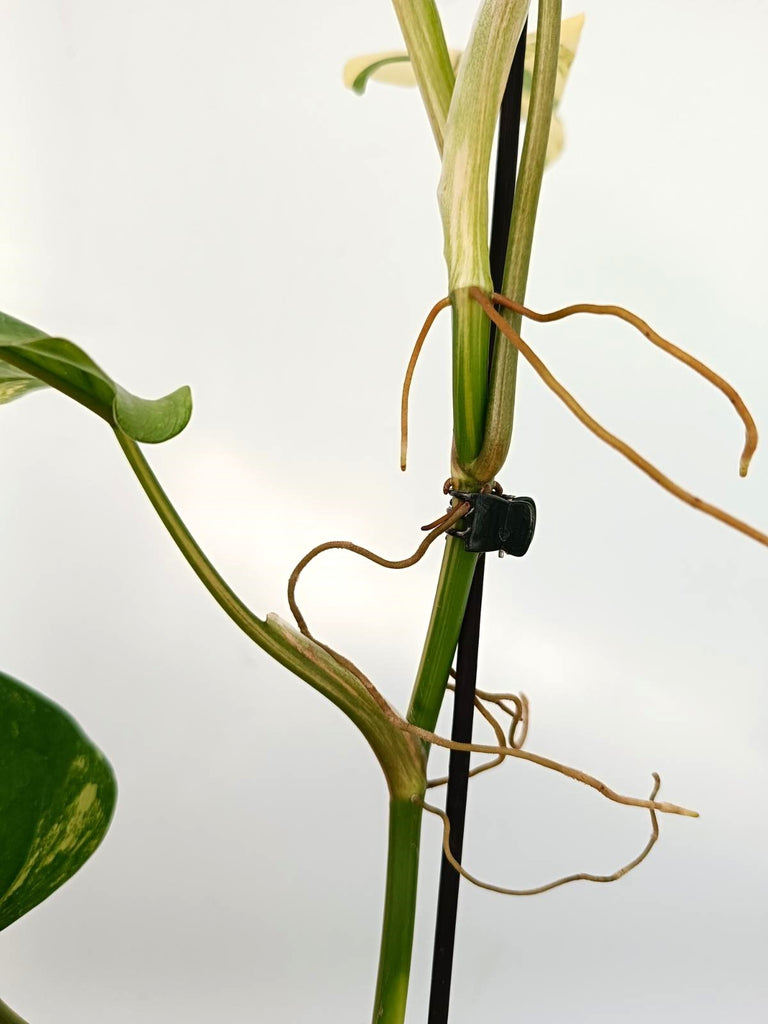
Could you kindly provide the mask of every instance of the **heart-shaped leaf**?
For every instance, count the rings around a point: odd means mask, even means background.
[[[32,326],[0,312],[0,403],[7,402],[45,385],[55,388],[82,404],[136,441],[154,443],[165,441],[179,433],[189,421],[192,406],[190,391],[186,386],[156,401],[138,398],[118,385],[76,345],[64,339],[52,337]]]
[[[94,852],[107,831],[116,801],[116,783],[110,766],[66,712],[46,698],[0,672],[0,931],[36,906],[72,876]]]

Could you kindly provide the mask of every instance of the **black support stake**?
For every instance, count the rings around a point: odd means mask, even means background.
[[[492,279],[496,290],[501,289],[515,187],[527,24],[525,25],[516,51],[500,110],[496,172],[490,250]],[[472,732],[485,558],[481,553],[478,557],[459,638],[452,730],[451,737],[458,742],[471,742]],[[433,958],[428,1024],[447,1024],[448,1019],[460,876],[442,855]],[[470,753],[451,751],[449,761],[449,779],[446,800],[446,812],[451,823],[450,847],[453,855],[459,863],[462,857],[470,759]],[[489,374],[493,351],[494,331],[490,335]]]
[[[459,638],[452,730],[452,738],[461,742],[471,742],[478,652],[485,555],[479,554]],[[442,854],[429,1009],[428,1024],[447,1024],[448,1018],[460,876]],[[450,847],[453,855],[460,863],[462,854],[470,759],[470,753],[451,750],[449,764],[449,779],[446,800],[446,812],[451,823]]]

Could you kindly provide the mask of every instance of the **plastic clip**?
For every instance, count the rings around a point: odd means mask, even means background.
[[[536,521],[536,506],[532,498],[502,494],[461,492],[452,489],[448,492],[453,497],[471,504],[471,508],[464,518],[465,527],[461,530],[451,529],[448,533],[464,539],[465,551],[479,553],[498,551],[501,557],[504,553],[521,558],[528,550],[533,537]]]

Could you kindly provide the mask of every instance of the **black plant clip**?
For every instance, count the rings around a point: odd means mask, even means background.
[[[505,553],[519,558],[527,552],[533,537],[536,521],[536,507],[533,498],[494,493],[476,493],[462,492],[451,489],[448,493],[453,497],[470,504],[471,508],[464,518],[465,527],[461,530],[451,529],[449,533],[464,539],[465,551],[479,553],[498,551],[501,558]]]

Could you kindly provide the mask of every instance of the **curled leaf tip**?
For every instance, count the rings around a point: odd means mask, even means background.
[[[408,53],[404,51],[383,51],[376,53],[363,55],[350,59],[344,67],[343,76],[344,85],[359,95],[364,93],[369,80],[375,80],[382,83],[405,87],[415,87],[417,83],[415,74]],[[461,56],[461,51],[450,49],[449,54],[452,65],[455,69]]]
[[[344,85],[359,95],[363,94],[370,78],[396,85],[411,86],[417,83],[407,53],[402,51],[385,51],[374,54],[368,54],[350,59],[344,67],[343,76]]]
[[[162,442],[178,434],[188,423],[192,408],[191,394],[188,387],[183,387],[160,399],[144,400],[130,393],[118,384],[79,347],[65,338],[50,336],[34,327],[0,312],[0,403],[7,402],[36,389],[47,386],[59,391],[81,404],[136,441],[154,443]]]
[[[158,399],[152,400],[139,399],[120,388],[113,402],[113,416],[115,425],[134,440],[143,443],[160,443],[176,436],[184,429],[190,420],[192,409],[192,396],[189,386],[183,386],[170,394]]]

